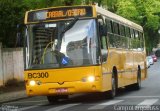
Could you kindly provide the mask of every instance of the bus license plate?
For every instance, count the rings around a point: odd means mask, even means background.
[[[68,92],[68,89],[66,88],[59,88],[61,89],[56,89],[56,92],[59,93],[63,93]]]

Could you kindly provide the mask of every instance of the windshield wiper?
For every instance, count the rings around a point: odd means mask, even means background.
[[[74,26],[74,24],[80,19],[77,17],[75,18],[74,19],[74,20],[70,22],[67,26],[67,28],[66,26],[62,32],[62,34],[63,34]]]

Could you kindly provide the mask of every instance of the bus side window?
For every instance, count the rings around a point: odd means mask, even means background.
[[[138,51],[141,51],[141,44],[140,46],[141,43],[140,42],[139,33],[136,29],[135,32],[135,37],[136,47]]]
[[[142,52],[144,49],[144,42],[143,33],[141,32],[139,32],[139,36],[141,48]]]
[[[130,32],[130,28],[127,27],[125,28],[126,32],[126,37],[130,38],[131,36]]]
[[[135,30],[135,36],[136,40],[139,40],[139,34],[137,30]]]
[[[114,41],[114,37],[113,30],[112,21],[108,19],[105,19],[106,24],[107,26],[106,25],[107,29],[107,38],[109,42],[109,47],[115,47],[114,44],[115,44]]]
[[[124,25],[120,25],[120,35],[124,37],[126,36],[125,33],[125,29]]]
[[[107,29],[104,19],[104,17],[100,15],[98,15],[98,21],[99,33],[100,37],[105,36],[107,36]]]
[[[125,48],[124,49],[128,48],[128,40],[125,33],[125,26],[122,24],[119,25],[120,34],[121,48]]]
[[[106,62],[107,58],[107,41],[106,36],[102,36],[104,37],[101,37],[101,50],[102,58],[102,62]]]
[[[122,46],[121,38],[120,37],[119,24],[115,22],[113,22],[113,27],[114,33],[113,31],[114,35],[114,46],[117,48],[121,48]]]
[[[107,59],[107,41],[106,37],[107,35],[107,29],[104,27],[106,27],[106,23],[105,25],[104,20],[102,16],[98,16],[99,29],[100,35],[101,48],[102,62],[105,62]],[[102,31],[102,32],[101,33],[101,31]],[[105,35],[105,33],[106,33],[106,34]]]
[[[132,29],[130,29],[131,38],[135,39],[133,38],[135,38],[134,30]]]
[[[120,35],[119,26],[119,24],[115,22],[113,24],[114,33],[117,35]]]
[[[125,48],[129,49],[130,47],[129,48],[130,43],[130,39],[131,35],[130,32],[130,28],[126,26],[125,29],[125,33],[127,41],[127,47]]]
[[[113,32],[111,24],[113,22],[109,21],[111,20],[105,19],[107,30],[107,32],[112,33]]]
[[[130,48],[133,50],[137,49],[136,48],[135,38],[135,34],[133,29],[130,29],[131,38],[130,41],[131,45],[130,43]]]

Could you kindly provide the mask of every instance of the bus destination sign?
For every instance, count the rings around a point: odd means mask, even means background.
[[[42,21],[53,20],[64,19],[78,17],[92,17],[93,15],[92,7],[90,6],[82,6],[84,7],[80,6],[82,7],[67,7],[55,8],[40,10],[28,12],[28,15],[27,22],[37,22]]]

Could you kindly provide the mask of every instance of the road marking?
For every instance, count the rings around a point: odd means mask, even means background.
[[[96,105],[92,107],[88,108],[88,110],[99,109],[103,109],[107,106],[112,105],[123,101],[125,100],[112,100],[110,101]]]
[[[152,105],[158,101],[160,99],[145,99],[145,100],[137,105],[136,108],[141,109],[141,110],[150,108],[151,106]]]
[[[41,102],[47,102],[47,100],[42,100],[38,101],[24,101],[14,102],[16,101],[12,102],[7,103],[7,104],[14,103],[30,103],[34,102],[32,103]]]
[[[160,98],[160,96],[125,96],[123,97],[115,97],[118,98]]]
[[[38,105],[32,106],[21,108],[20,108],[17,110],[22,111],[26,110],[38,107],[42,105],[46,105],[44,104],[36,104]]]
[[[145,105],[148,106],[152,105],[158,101],[160,99],[145,99],[145,100],[137,105],[141,106]]]
[[[78,104],[69,104],[56,107],[51,108],[47,110],[44,111],[60,111],[64,109],[72,107],[80,104],[81,103],[76,103]]]

